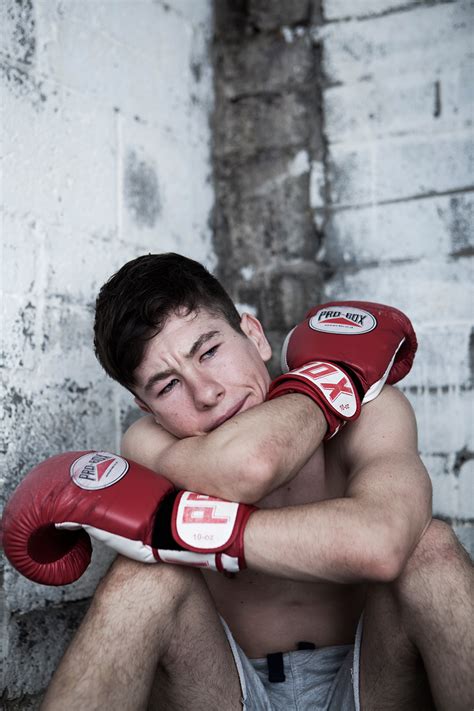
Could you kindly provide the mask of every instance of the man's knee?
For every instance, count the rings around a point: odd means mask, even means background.
[[[141,600],[153,608],[156,604],[161,608],[172,605],[177,608],[190,596],[197,585],[202,584],[202,577],[199,571],[181,566],[161,564],[144,564],[118,555],[106,575],[102,580],[95,592],[93,602],[97,605],[126,605],[130,603],[139,605]]]
[[[389,585],[390,594],[394,596],[401,608],[417,610],[420,605],[429,605],[436,599],[442,599],[447,600],[453,590],[465,588],[472,574],[472,568],[469,556],[458,540],[452,528],[441,520],[433,519],[415,548],[400,576]]]
[[[451,526],[438,519],[433,519],[414,550],[401,577],[405,576],[413,572],[430,571],[443,574],[469,562],[469,556],[458,540]]]
[[[441,520],[433,519],[420,540],[399,576],[394,580],[388,583],[374,585],[369,588],[369,595],[380,600],[392,601],[397,607],[419,601],[427,595],[431,595],[430,590],[448,587],[468,575],[472,569],[469,556],[458,540],[452,528]]]

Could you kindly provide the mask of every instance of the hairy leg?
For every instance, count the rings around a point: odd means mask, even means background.
[[[153,688],[153,709],[201,708],[218,709],[216,692],[225,688],[230,710],[240,708],[240,686],[231,651],[205,583],[199,571],[171,565],[145,565],[119,557],[96,591],[90,608],[56,672],[43,702],[42,711],[77,711],[113,708],[123,711],[138,711],[148,708]],[[158,673],[163,682],[163,695],[155,682]],[[179,691],[173,696],[174,684],[181,684]]]
[[[364,614],[361,654],[360,685],[361,707],[362,711],[430,711],[435,708],[421,657],[416,647],[410,640],[402,623],[402,612],[396,596],[389,585],[374,585],[369,588],[367,602]]]
[[[171,711],[220,711],[224,708],[230,710],[242,708],[240,684],[234,660],[222,625],[217,615],[205,583],[199,573],[199,583],[203,585],[204,589],[184,600],[166,650],[159,663],[149,702],[149,711],[162,710]]]
[[[474,649],[473,606],[474,575],[472,563],[449,526],[439,521],[433,520],[398,579],[390,584],[372,586],[369,592],[365,614],[361,661],[361,702],[363,711],[391,711],[397,709],[419,711],[436,708],[440,711],[463,711],[474,708],[474,692],[471,667]]]

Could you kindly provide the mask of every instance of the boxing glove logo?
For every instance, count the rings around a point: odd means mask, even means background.
[[[326,307],[321,309],[309,319],[309,326],[314,330],[332,334],[357,335],[370,332],[377,326],[377,320],[371,313],[365,310],[350,306],[339,305]]]
[[[94,490],[106,488],[113,485],[125,476],[128,470],[129,466],[128,462],[124,459],[108,452],[90,452],[75,460],[70,467],[70,473],[72,481],[80,488],[88,490]]]

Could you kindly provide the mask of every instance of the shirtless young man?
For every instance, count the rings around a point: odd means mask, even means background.
[[[177,255],[147,255],[126,265],[102,290],[97,303],[96,342],[98,356],[108,373],[132,391],[146,415],[125,432],[122,454],[160,473],[178,487],[258,506],[248,519],[244,535],[246,568],[233,577],[176,565],[144,565],[119,556],[97,589],[89,611],[53,678],[42,707],[47,710],[140,709],[311,709],[416,710],[433,708],[462,711],[472,708],[472,566],[448,525],[431,519],[431,482],[418,455],[416,425],[410,405],[401,393],[389,385],[362,409],[361,416],[326,442],[327,418],[313,398],[296,392],[265,402],[271,379],[264,364],[272,354],[260,322],[249,313],[239,317],[218,283],[199,265]],[[316,648],[296,649],[303,640]]]

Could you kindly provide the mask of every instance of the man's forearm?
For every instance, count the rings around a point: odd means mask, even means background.
[[[320,409],[311,399],[303,395],[294,394],[264,403],[236,416],[207,435],[176,441],[158,456],[159,472],[170,478],[176,486],[236,501],[254,503],[295,476],[320,444],[326,431],[326,421]]]
[[[358,583],[368,581],[385,581],[395,578],[398,573],[398,559],[395,555],[390,529],[381,513],[373,512],[365,503],[349,498],[339,498],[311,504],[274,509],[260,510],[250,516],[245,532],[244,542],[246,563],[249,569],[275,576],[303,581],[346,583]]]

